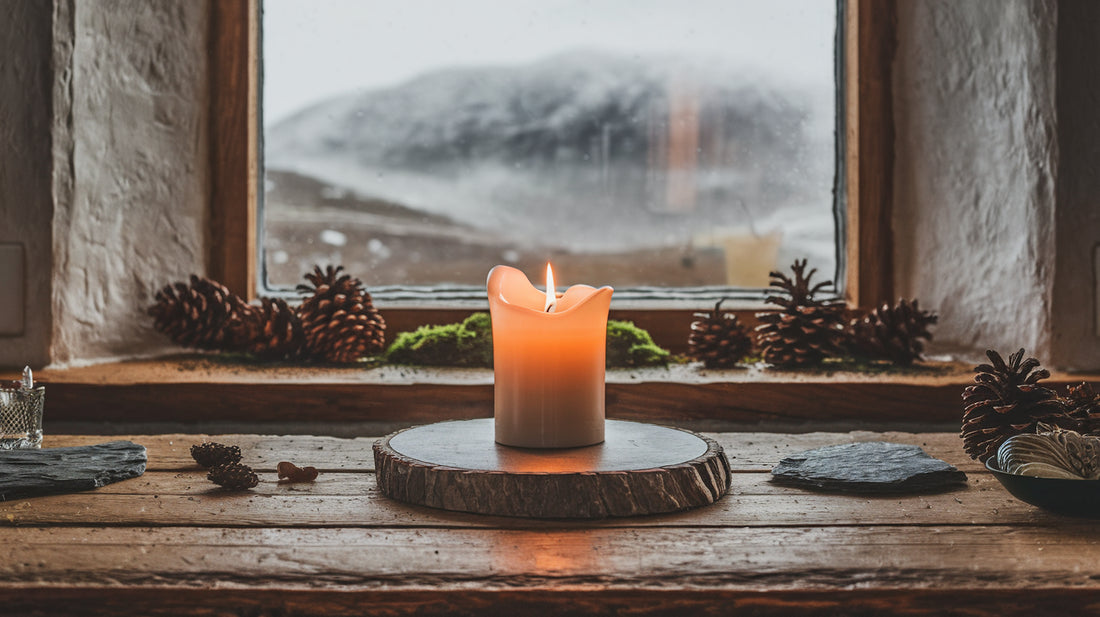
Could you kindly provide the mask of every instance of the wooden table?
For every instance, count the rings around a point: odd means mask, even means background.
[[[681,514],[588,523],[550,522],[465,515],[400,504],[379,495],[372,472],[371,438],[233,435],[213,439],[242,445],[246,461],[261,471],[262,484],[250,493],[228,493],[214,488],[189,458],[188,448],[203,435],[128,436],[149,449],[149,470],[144,476],[91,492],[0,503],[0,613],[23,614],[258,615],[467,614],[552,615],[567,611],[613,615],[747,614],[752,615],[859,614],[1059,615],[1100,613],[1100,524],[1060,517],[1016,501],[987,473],[966,457],[955,434],[857,433],[794,434],[712,433],[725,448],[734,471],[731,494],[713,506]],[[875,439],[914,443],[968,472],[968,488],[935,496],[879,497],[826,495],[770,485],[768,470],[784,455],[821,445]],[[281,459],[322,470],[315,484],[276,485],[274,467]],[[49,435],[45,447],[103,442],[103,437]]]

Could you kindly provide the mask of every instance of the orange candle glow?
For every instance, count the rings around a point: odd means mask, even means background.
[[[613,289],[605,286],[598,289],[585,285],[573,285],[560,297],[554,290],[552,272],[548,264],[546,293],[538,291],[521,271],[507,266],[496,266],[488,275],[488,294],[492,321],[495,387],[495,434],[497,443],[519,447],[560,448],[591,445],[604,441],[604,392],[607,318]]]

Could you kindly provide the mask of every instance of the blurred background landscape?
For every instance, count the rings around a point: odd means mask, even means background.
[[[435,36],[433,52],[384,83],[330,92],[289,89],[302,58],[279,64],[287,49],[308,49],[307,41],[340,30],[324,26],[338,17],[370,19],[369,3],[322,2],[308,5],[267,0],[265,6],[264,258],[272,286],[291,286],[315,263],[341,263],[372,287],[395,285],[483,285],[489,268],[501,262],[522,268],[538,283],[546,261],[553,261],[561,282],[618,286],[767,286],[767,271],[803,255],[829,275],[836,260],[832,204],[835,150],[833,119],[832,46],[836,7],[817,11],[801,33],[804,62],[818,69],[759,66],[699,48],[669,20],[656,31],[671,41],[655,46],[643,30],[625,41],[650,41],[633,50],[614,49],[614,29],[584,9],[558,21],[563,32],[523,55],[502,46],[497,62],[462,62],[454,57],[461,43]],[[366,50],[337,71],[344,80],[385,61]],[[814,3],[777,3],[775,17],[761,16],[758,5],[745,10],[766,23],[804,11]],[[699,7],[735,16],[737,2],[701,3]],[[688,28],[722,27],[702,13],[684,21]],[[471,33],[457,22],[449,31],[460,39]],[[608,2],[633,12],[650,5]],[[480,30],[500,33],[504,23]],[[302,15],[317,5],[321,14]],[[719,35],[711,47],[724,48]]]

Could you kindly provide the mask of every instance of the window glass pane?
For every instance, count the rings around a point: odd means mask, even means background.
[[[264,260],[272,286],[293,286],[314,263],[341,263],[373,288],[391,285],[483,285],[487,271],[499,262],[518,266],[537,278],[550,260],[564,283],[683,287],[706,286],[764,287],[768,271],[805,255],[823,272],[833,272],[837,242],[833,214],[833,186],[836,167],[834,45],[837,18],[834,0],[463,0],[455,3],[432,0],[265,0],[263,4]]]

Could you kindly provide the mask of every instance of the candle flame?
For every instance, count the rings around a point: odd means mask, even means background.
[[[550,264],[547,264],[546,281],[546,299],[544,308],[544,312],[551,313],[555,310],[557,300],[555,290],[556,290],[552,270]]]

